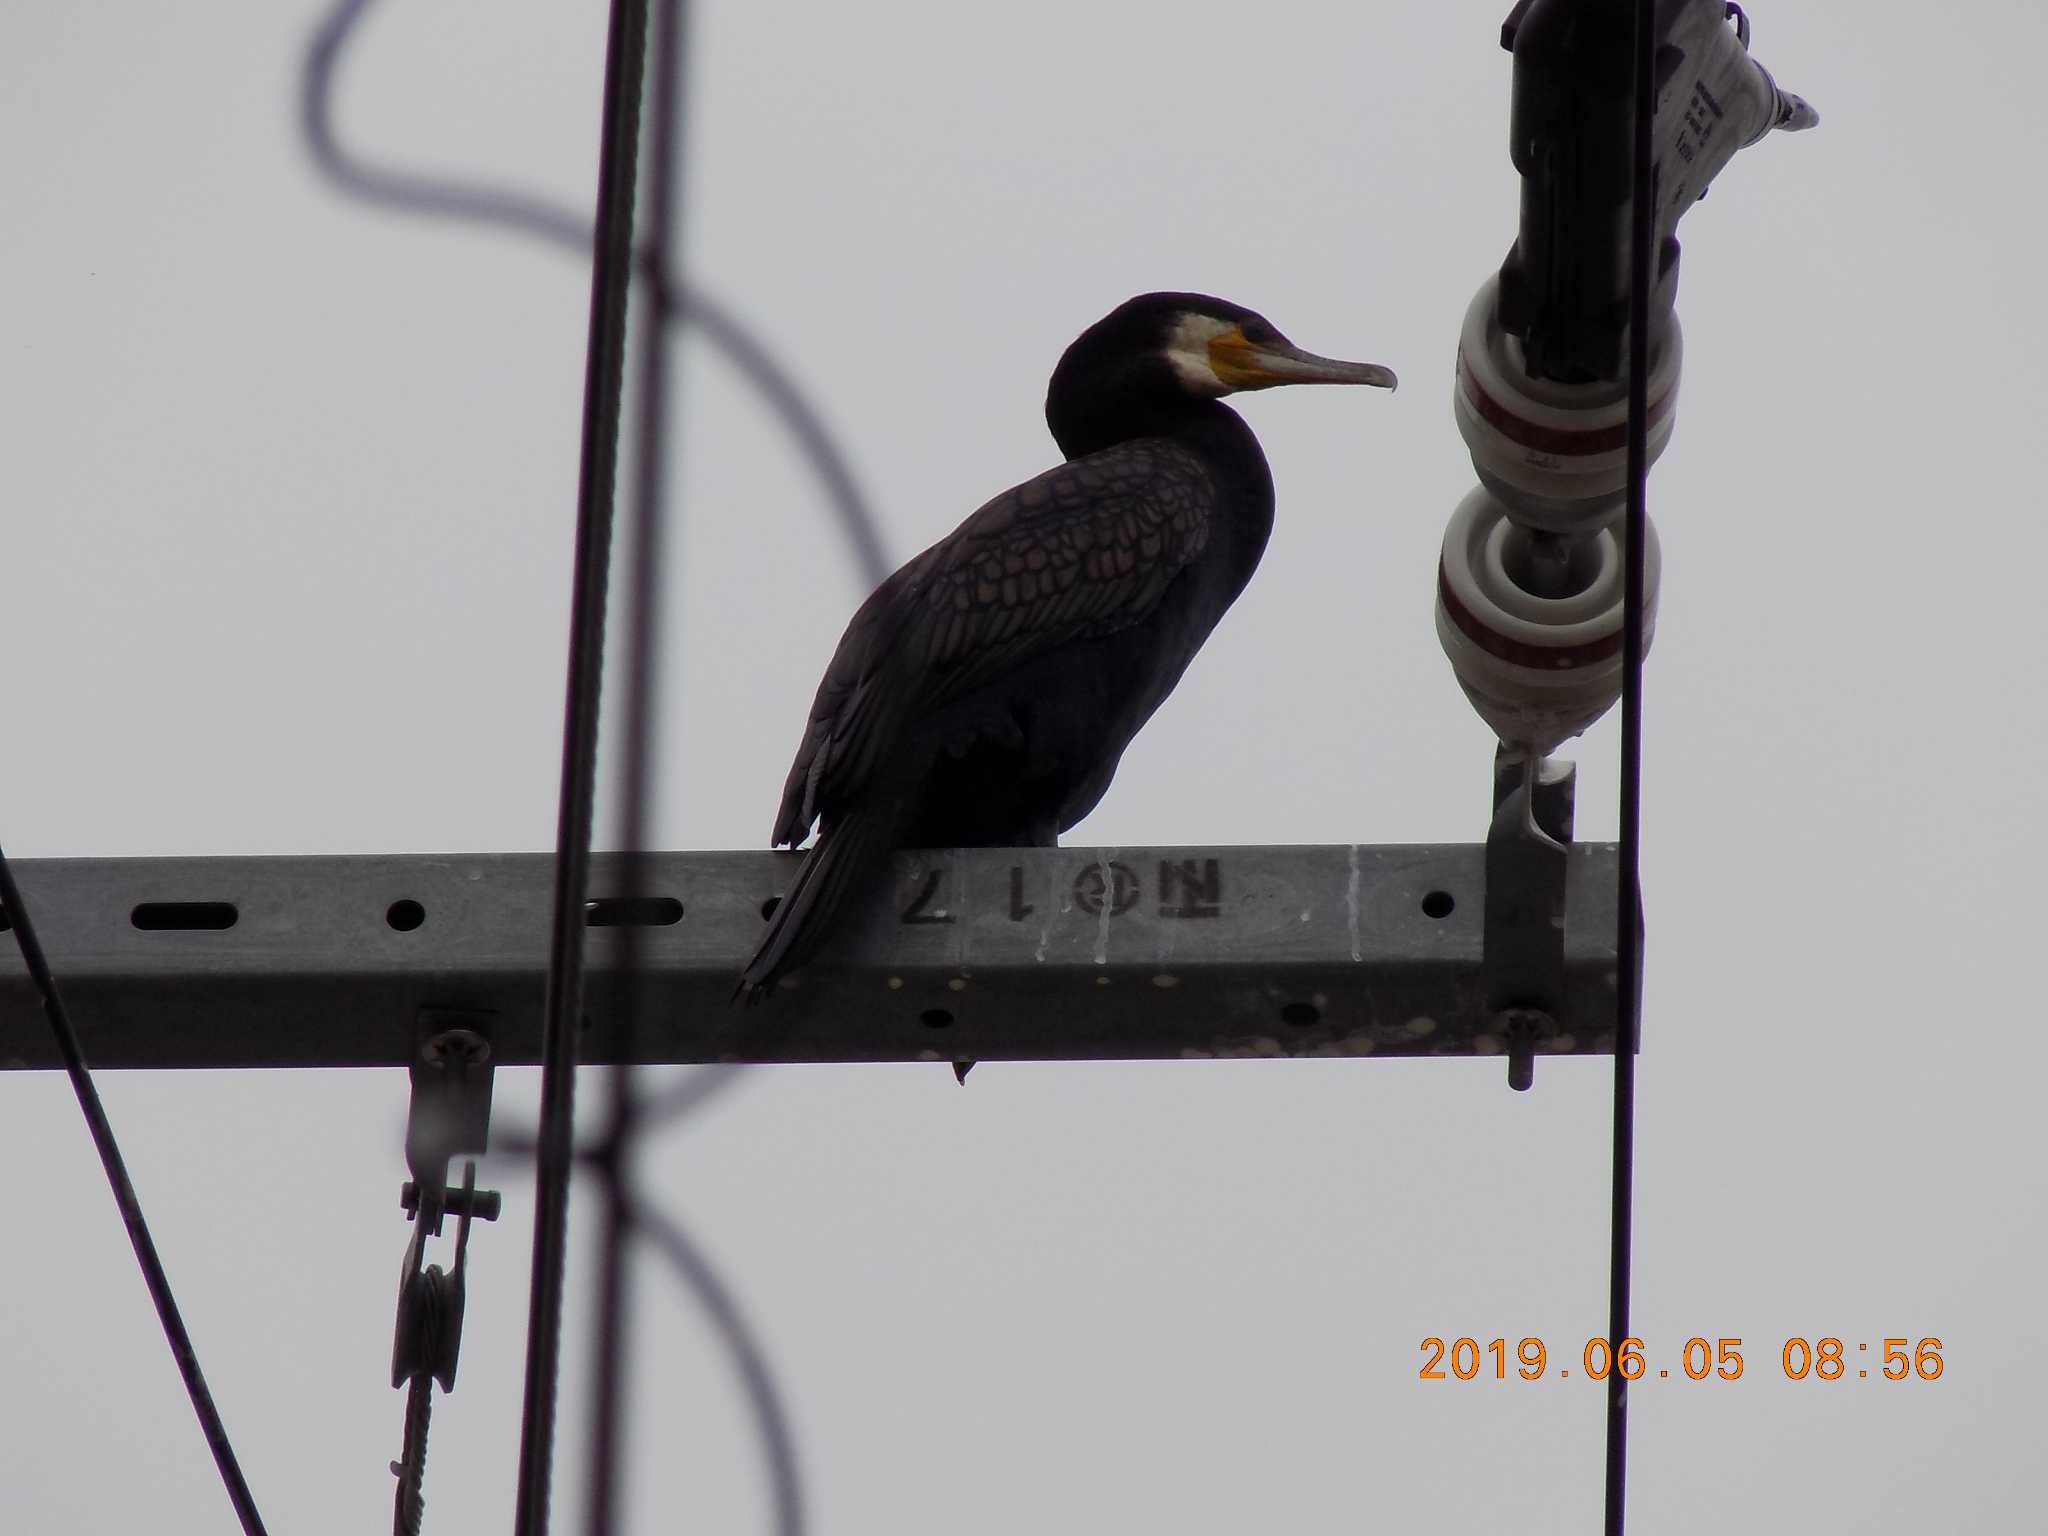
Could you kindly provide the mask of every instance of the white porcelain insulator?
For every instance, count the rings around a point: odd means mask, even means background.
[[[1624,506],[1627,474],[1627,391],[1622,381],[1567,386],[1528,375],[1519,341],[1501,328],[1498,312],[1498,274],[1481,286],[1466,314],[1460,338],[1454,392],[1454,416],[1481,480],[1524,524],[1571,536],[1617,521]],[[1648,387],[1648,462],[1654,463],[1672,435],[1682,358],[1682,337],[1675,314],[1652,346]]]
[[[1596,721],[1619,697],[1622,679],[1624,596],[1623,531],[1619,525],[1600,529],[1572,547],[1573,596],[1538,597],[1517,580],[1518,569],[1526,573],[1529,536],[1485,488],[1476,488],[1461,501],[1447,528],[1440,562],[1435,620],[1439,639],[1470,702],[1508,748],[1546,755]],[[1648,527],[1644,555],[1644,645],[1647,652],[1655,621],[1661,551],[1653,524]]]

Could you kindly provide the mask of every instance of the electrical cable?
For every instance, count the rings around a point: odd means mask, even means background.
[[[585,920],[623,371],[648,0],[613,0],[607,37],[581,445],[572,604],[549,961],[543,1018],[540,1143],[536,1169],[536,1210],[515,1528],[520,1536],[543,1536],[547,1529],[559,1360],[577,1039],[583,1013]]]
[[[343,51],[373,0],[340,0],[317,24],[303,60],[299,106],[303,139],[318,170],[345,195],[403,213],[495,225],[588,257],[592,236],[581,216],[516,190],[440,179],[369,164],[343,146],[334,127],[334,81]],[[671,275],[666,260],[648,247],[635,252],[635,271],[651,296],[650,309],[693,325],[757,391],[798,445],[820,484],[869,586],[880,583],[890,568],[877,527],[844,453],[797,382],[740,320],[708,296]],[[728,1320],[737,1318],[726,1291],[676,1222],[665,1218],[661,1229],[693,1262],[678,1265],[678,1273],[704,1306],[710,1321],[735,1357],[755,1363],[745,1375],[759,1417],[777,1427],[769,1448],[784,1531],[799,1531],[794,1444],[750,1339],[728,1333]],[[742,1068],[713,1065],[699,1069],[634,1102],[633,1125],[640,1131],[679,1120],[742,1079]],[[507,1127],[495,1137],[501,1152],[529,1156],[539,1150],[538,1134]],[[602,1141],[577,1150],[577,1160],[601,1167],[614,1152]],[[629,818],[640,798],[630,793],[623,797]],[[649,639],[646,655],[659,650]]]
[[[0,901],[47,1016],[177,1368],[245,1536],[265,1536],[265,1528],[203,1373],[168,1279],[76,1033],[4,850],[0,850]]]
[[[668,286],[644,285],[638,320],[632,499],[633,537],[625,613],[627,643],[621,709],[625,721],[618,768],[623,892],[630,901],[647,891],[646,814],[654,744],[654,679],[660,651],[661,589],[668,529],[664,512],[669,391]],[[592,1536],[613,1536],[619,1525],[626,1401],[627,1255],[637,1122],[635,1043],[643,1012],[640,970],[641,928],[628,924],[619,933],[611,1015],[618,1064],[610,1075],[610,1113],[599,1171],[604,1199],[597,1302],[593,1441],[587,1527]],[[683,110],[682,77],[688,8],[683,0],[660,0],[650,44],[651,126],[646,188],[646,259],[654,272],[670,272],[670,246],[680,247],[674,227]]]
[[[592,233],[582,215],[516,189],[407,172],[370,163],[341,143],[334,122],[334,84],[344,50],[375,0],[339,0],[314,27],[302,64],[299,98],[300,134],[316,167],[340,193],[399,213],[498,226],[588,258]],[[876,519],[836,438],[793,375],[735,314],[697,287],[685,283],[637,250],[635,273],[657,293],[668,316],[691,325],[739,372],[789,433],[815,475],[868,588],[878,585],[892,570]],[[653,1124],[687,1113],[744,1078],[739,1068],[707,1067],[647,1100],[643,1123]]]
[[[592,248],[589,224],[581,215],[515,189],[427,176],[373,165],[341,144],[334,125],[333,85],[343,51],[375,0],[340,0],[316,25],[303,58],[299,96],[300,134],[317,169],[343,194],[399,212],[511,229],[587,258]],[[892,570],[876,520],[836,439],[795,378],[739,318],[700,289],[651,264],[644,249],[635,254],[638,276],[661,290],[669,314],[697,328],[757,392],[798,445],[818,480],[869,588],[880,583]]]
[[[738,1371],[768,1465],[777,1536],[804,1536],[807,1518],[801,1494],[800,1456],[789,1416],[759,1340],[742,1313],[733,1292],[680,1220],[650,1203],[635,1199],[627,1207],[629,1229],[652,1245],[667,1262],[677,1280],[693,1297]],[[533,1142],[516,1131],[508,1135],[493,1134],[493,1154],[518,1159],[530,1154]],[[576,1149],[577,1162],[598,1169],[611,1154],[605,1143],[592,1143]],[[678,1084],[685,1088],[715,1072],[744,1070],[735,1068],[705,1068]],[[644,1134],[645,1106],[655,1101],[651,1097],[641,1101],[640,1134]]]
[[[705,1103],[722,1093],[731,1081],[754,1069],[735,1065],[717,1064],[686,1069],[664,1086],[652,1090],[640,1089],[635,1101],[636,1133],[642,1136],[685,1119]],[[510,1158],[531,1157],[538,1149],[537,1127],[531,1122],[511,1122],[509,1118],[492,1127],[492,1154]],[[594,1165],[607,1155],[603,1139],[593,1139],[576,1147],[576,1160]]]
[[[787,1413],[762,1350],[729,1291],[681,1226],[666,1214],[648,1205],[632,1206],[630,1214],[634,1226],[666,1258],[681,1282],[699,1298],[739,1371],[767,1458],[776,1536],[804,1536],[806,1521],[794,1436]]]
[[[392,1471],[399,1481],[395,1499],[395,1536],[421,1536],[425,1503],[422,1490],[432,1405],[433,1376],[423,1370],[412,1377],[408,1389],[401,1460],[391,1463]]]
[[[748,1069],[730,1065],[707,1065],[683,1074],[664,1087],[646,1095],[638,1102],[639,1122],[642,1132],[686,1117],[739,1079]]]
[[[685,1071],[665,1085],[650,1091],[643,1090],[636,1100],[635,1117],[637,1132],[642,1135],[685,1119],[753,1069],[741,1066],[714,1063]],[[538,1149],[537,1130],[532,1124],[501,1123],[492,1130],[493,1151],[506,1156],[530,1156]],[[577,1150],[579,1160],[590,1160],[602,1154],[601,1145],[592,1142]]]
[[[1639,0],[1633,10],[1634,105],[1632,177],[1626,524],[1617,943],[1618,984],[1613,1107],[1609,1351],[1605,1484],[1605,1536],[1622,1536],[1625,1517],[1627,1380],[1619,1365],[1630,1325],[1635,1082],[1641,984],[1640,830],[1644,567],[1647,528],[1649,301],[1654,224],[1652,159],[1654,0]]]

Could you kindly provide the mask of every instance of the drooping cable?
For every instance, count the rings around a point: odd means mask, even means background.
[[[369,163],[342,143],[334,126],[333,85],[343,53],[375,0],[339,0],[316,25],[304,55],[298,100],[302,137],[317,169],[342,193],[397,212],[501,227],[539,239],[587,259],[592,234],[582,215],[512,188],[407,172]],[[879,529],[846,455],[795,377],[732,311],[650,260],[644,249],[635,254],[636,275],[660,292],[667,315],[692,325],[755,389],[796,443],[819,482],[857,564],[865,589],[878,585],[891,570]],[[647,1103],[645,1122],[665,1121],[688,1112],[744,1079],[738,1068],[712,1067],[693,1074]]]
[[[316,167],[339,191],[363,201],[410,214],[497,226],[523,233],[587,258],[592,248],[591,229],[582,215],[515,189],[404,172],[366,162],[341,143],[334,125],[333,88],[342,53],[375,0],[339,0],[317,23],[304,55],[299,96],[301,134]],[[669,316],[694,326],[756,390],[794,440],[819,481],[868,587],[879,584],[891,570],[877,524],[841,447],[792,374],[732,311],[652,261],[644,248],[635,255],[638,275],[661,289]]]
[[[738,1368],[760,1440],[766,1452],[776,1536],[804,1536],[806,1521],[794,1434],[767,1360],[733,1297],[707,1259],[676,1221],[652,1206],[638,1205],[629,1212],[634,1227],[670,1264],[680,1281],[699,1299]]]
[[[522,1536],[542,1536],[547,1528],[560,1345],[577,1037],[583,1014],[585,921],[601,684],[636,184],[640,98],[646,45],[648,0],[613,0],[607,38],[581,447],[570,636],[549,964],[543,1017],[540,1143],[536,1169],[536,1211],[515,1529]]]
[[[627,1207],[629,1229],[667,1261],[673,1275],[695,1301],[738,1372],[767,1462],[776,1536],[804,1536],[806,1525],[798,1446],[787,1409],[761,1343],[749,1325],[732,1290],[707,1255],[675,1216],[637,1196]],[[534,1144],[530,1136],[518,1130],[493,1138],[493,1154],[515,1159],[530,1156]],[[612,1154],[606,1140],[578,1148],[578,1164],[597,1171]],[[651,1107],[660,1101],[653,1094],[636,1100],[635,1133],[643,1136],[649,1128]],[[711,1067],[679,1080],[677,1088],[685,1089],[710,1073],[743,1071],[739,1068]]]
[[[738,1066],[718,1064],[700,1067],[678,1077],[662,1088],[646,1095],[639,1102],[639,1125],[643,1133],[657,1126],[669,1124],[691,1114],[738,1079],[748,1069]]]
[[[203,1373],[165,1271],[73,1025],[5,853],[0,850],[0,900],[52,1030],[173,1357],[211,1453],[245,1536],[264,1536],[264,1526]]]
[[[1604,1528],[1607,1536],[1622,1536],[1625,1518],[1627,1380],[1619,1365],[1630,1325],[1635,1080],[1641,986],[1640,790],[1645,539],[1647,535],[1647,410],[1651,275],[1654,228],[1652,147],[1654,0],[1639,0],[1634,9],[1634,91],[1628,365],[1627,494],[1625,530],[1617,948],[1618,986],[1613,1107],[1609,1346]]]
[[[668,284],[643,284],[637,323],[638,368],[634,404],[631,555],[625,603],[626,650],[621,707],[624,723],[617,776],[622,856],[621,893],[630,900],[647,894],[647,810],[654,744],[654,681],[660,649],[661,590],[668,530],[664,511],[670,394]],[[609,1116],[598,1170],[604,1202],[597,1302],[593,1439],[587,1526],[590,1536],[613,1536],[619,1525],[624,1459],[628,1256],[637,1134],[636,1042],[644,995],[640,987],[641,927],[628,924],[620,930],[606,1022],[614,1031],[616,1065],[610,1074]],[[650,43],[651,117],[643,252],[652,271],[673,272],[670,249],[680,247],[675,230],[688,6],[681,0],[660,0]]]
[[[491,225],[533,237],[587,259],[592,247],[591,231],[583,215],[513,188],[410,172],[374,164],[342,142],[335,125],[334,89],[342,57],[374,0],[337,0],[315,25],[303,58],[298,99],[302,136],[314,165],[338,192],[404,214]],[[841,447],[793,375],[736,315],[698,288],[685,283],[644,246],[635,252],[635,273],[669,321],[688,323],[741,374],[791,435],[818,480],[868,587],[878,584],[891,569],[877,524]],[[707,1065],[634,1102],[633,1125],[641,1132],[680,1120],[746,1077],[742,1068]],[[502,1153],[529,1156],[538,1151],[538,1135],[508,1125],[495,1137]],[[723,1338],[728,1314],[710,1305],[715,1291],[691,1286]],[[579,1159],[597,1167],[609,1156],[604,1139],[579,1152]],[[795,1451],[787,1442],[770,1458],[790,1468],[786,1480],[793,1484]],[[744,1355],[743,1340],[726,1337],[727,1348]],[[669,1223],[679,1242],[687,1242],[679,1225]],[[686,1283],[699,1271],[682,1269]]]

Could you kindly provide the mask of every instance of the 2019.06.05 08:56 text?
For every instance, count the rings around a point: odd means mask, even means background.
[[[1883,1338],[1874,1352],[1870,1342],[1846,1343],[1835,1335],[1812,1339],[1796,1336],[1786,1339],[1779,1351],[1780,1368],[1787,1379],[1832,1381],[1850,1377],[1934,1381],[1944,1375],[1943,1342],[1939,1336]],[[1448,1341],[1432,1335],[1421,1342],[1424,1359],[1418,1378],[1425,1381],[1509,1379],[1511,1357],[1514,1377],[1524,1380],[1572,1377],[1571,1365],[1551,1369],[1551,1351],[1540,1337],[1525,1337],[1513,1343],[1501,1337],[1484,1342],[1467,1336]],[[1674,1373],[1670,1365],[1652,1369],[1641,1339],[1628,1337],[1616,1352],[1605,1338],[1588,1338],[1577,1355],[1578,1373],[1583,1379],[1603,1380],[1616,1371],[1631,1382],[1651,1374],[1668,1380]],[[1679,1354],[1678,1371],[1686,1380],[1739,1380],[1746,1373],[1742,1337],[1696,1338],[1687,1339]]]

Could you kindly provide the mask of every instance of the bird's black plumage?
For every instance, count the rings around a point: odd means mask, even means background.
[[[1100,800],[1129,741],[1156,710],[1256,567],[1273,526],[1272,477],[1253,433],[1219,395],[1288,381],[1393,383],[1386,371],[1301,354],[1254,312],[1198,294],[1150,294],[1130,301],[1083,334],[1066,352],[1049,383],[1046,418],[1067,461],[995,497],[884,582],[854,616],[822,681],[786,784],[772,841],[795,846],[817,821],[820,833],[740,982],[754,996],[809,956],[847,902],[866,892],[896,847],[1050,845]]]

